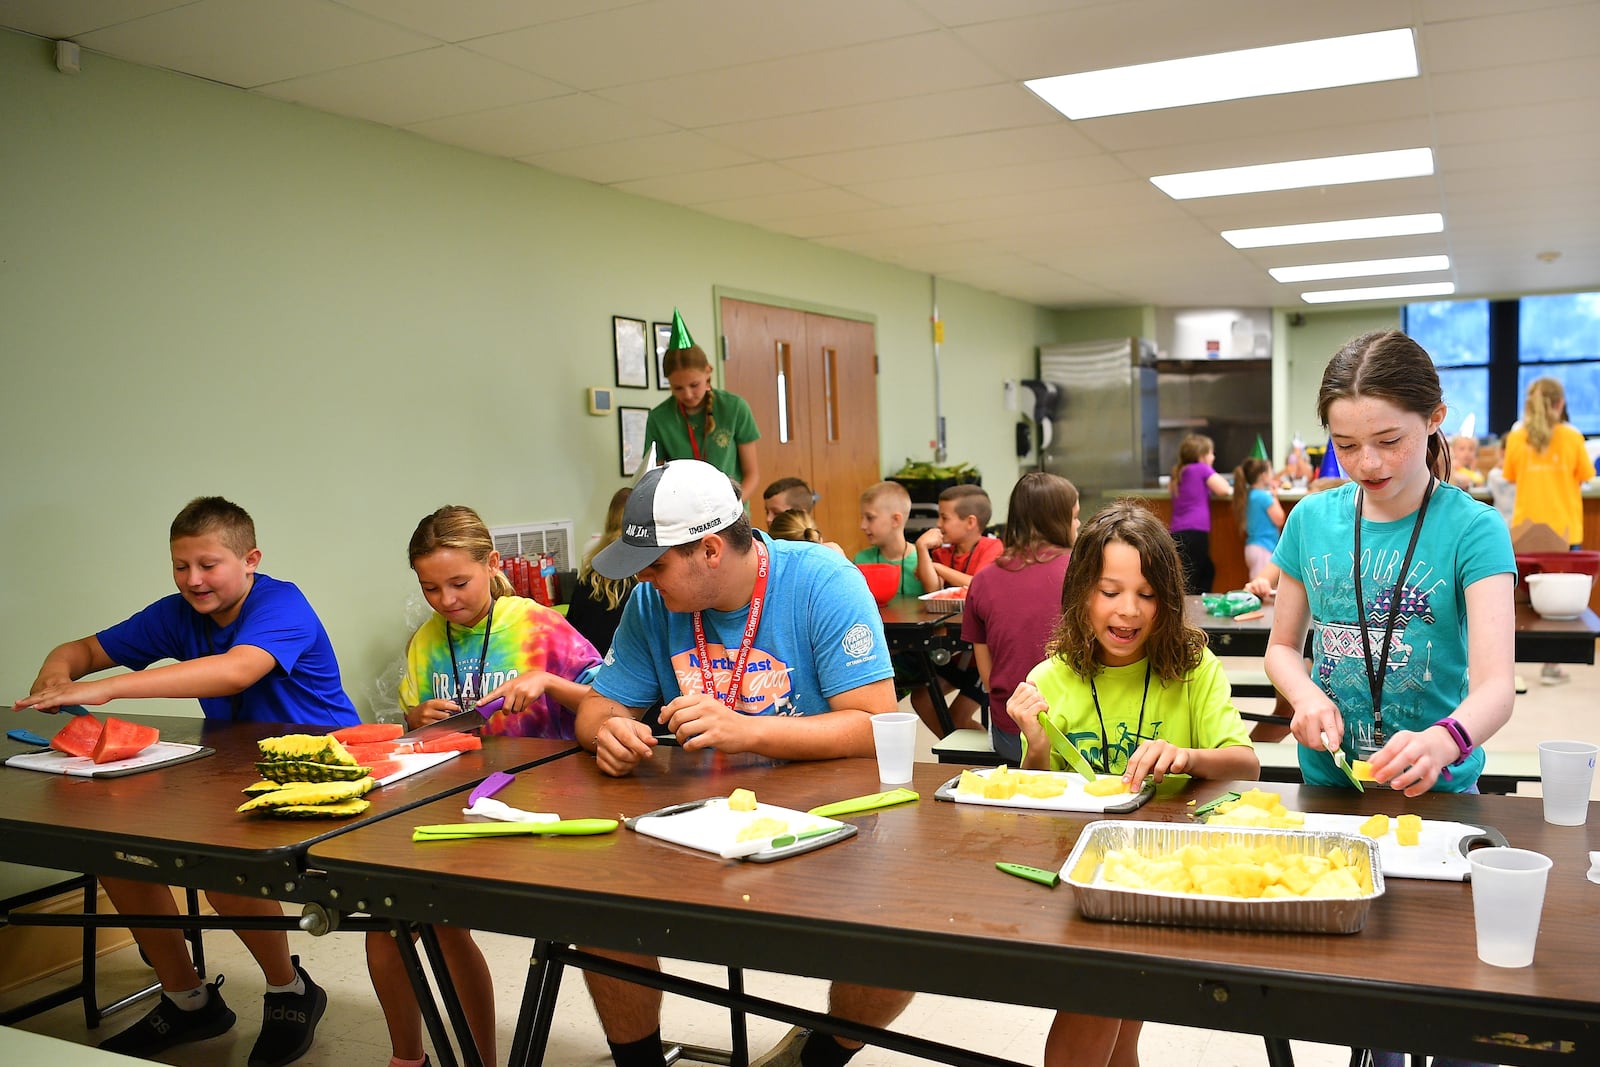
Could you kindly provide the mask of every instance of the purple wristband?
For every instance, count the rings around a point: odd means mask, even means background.
[[[1472,753],[1474,746],[1470,736],[1462,725],[1452,717],[1447,717],[1437,721],[1433,725],[1443,727],[1455,743],[1459,752],[1459,758],[1449,766],[1455,766],[1465,761]]]

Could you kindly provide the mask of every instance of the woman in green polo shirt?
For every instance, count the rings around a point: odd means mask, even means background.
[[[712,366],[705,352],[692,341],[679,314],[675,309],[672,336],[662,366],[673,396],[650,411],[646,424],[644,455],[654,444],[657,463],[680,459],[699,459],[721,469],[740,486],[743,500],[759,499],[759,479],[755,443],[760,434],[748,405],[740,396],[711,388]]]

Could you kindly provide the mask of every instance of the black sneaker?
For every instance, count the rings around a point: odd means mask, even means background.
[[[248,1059],[248,1067],[283,1067],[304,1055],[313,1043],[316,1028],[326,1008],[327,998],[325,991],[313,981],[300,965],[298,956],[292,956],[291,961],[306,990],[302,993],[265,993],[261,1031]]]
[[[219,975],[215,981],[207,985],[209,996],[203,1008],[192,1011],[182,1010],[163,992],[158,1004],[136,1023],[102,1042],[99,1047],[107,1051],[147,1059],[176,1045],[207,1039],[222,1034],[232,1027],[236,1019],[235,1013],[228,1008],[220,994],[223,977]]]

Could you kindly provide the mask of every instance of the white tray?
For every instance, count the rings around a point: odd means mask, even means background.
[[[38,751],[13,756],[5,761],[5,765],[29,770],[83,777],[112,777],[132,774],[202,758],[214,754],[215,750],[205,746],[162,741],[157,741],[133,757],[96,765],[90,757],[77,757],[55,750]]]

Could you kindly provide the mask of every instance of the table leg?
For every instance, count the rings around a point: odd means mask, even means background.
[[[423,924],[420,928],[420,939],[428,956],[445,1009],[455,1033],[465,1067],[484,1067],[475,1039],[465,1015],[435,929],[431,924]]]
[[[433,1047],[438,1067],[460,1067],[455,1052],[422,967],[421,960],[410,934],[410,923],[396,922],[392,929],[402,961],[405,966],[421,1011],[423,1020]],[[472,1049],[472,1055],[477,1055],[469,1030],[465,1044]],[[445,976],[448,985],[448,971]]]
[[[522,1003],[514,1033],[508,1067],[533,1067],[543,1062],[559,993],[564,965],[560,959],[552,957],[550,941],[538,938],[534,943]]]

